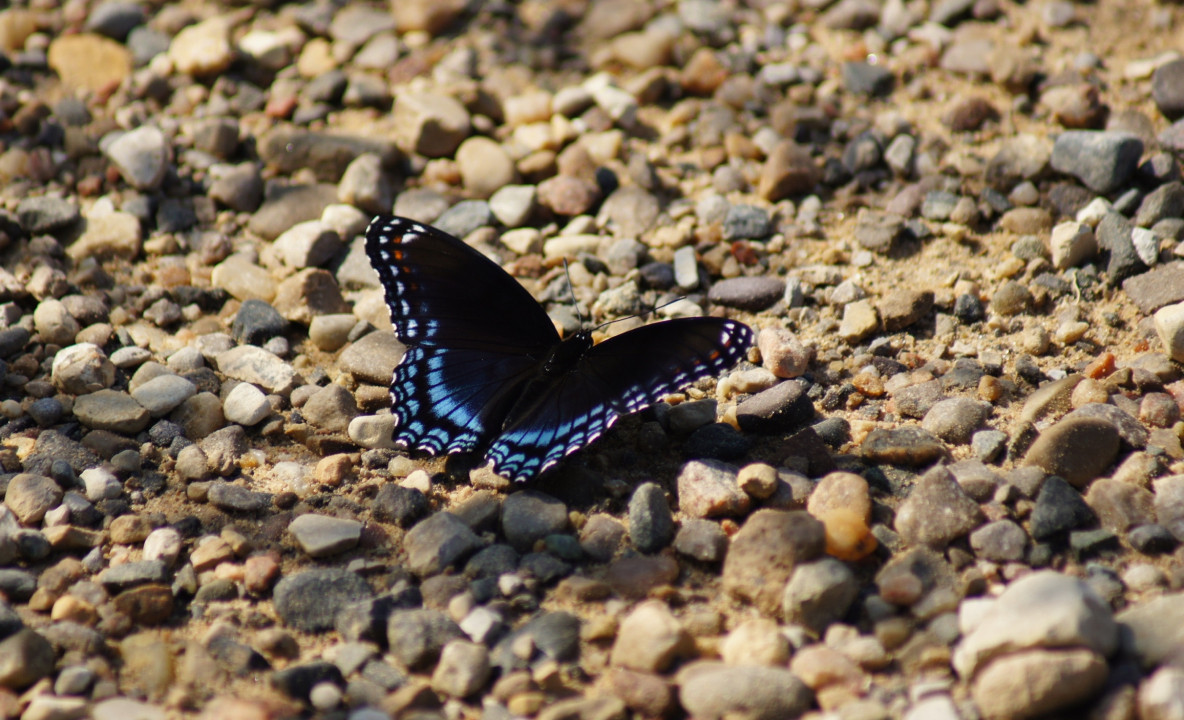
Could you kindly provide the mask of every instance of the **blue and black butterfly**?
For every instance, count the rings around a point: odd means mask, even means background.
[[[366,252],[382,283],[395,332],[406,349],[390,383],[395,425],[393,440],[397,446],[430,454],[482,451],[497,473],[521,482],[549,469],[565,456],[594,441],[620,417],[647,407],[696,380],[730,368],[743,358],[754,339],[750,327],[734,321],[709,317],[675,319],[647,325],[594,344],[590,331],[580,331],[562,340],[548,315],[523,286],[491,260],[452,235],[401,216],[377,216],[366,230]]]

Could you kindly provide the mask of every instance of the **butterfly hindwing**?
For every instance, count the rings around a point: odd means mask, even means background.
[[[620,417],[643,409],[699,379],[718,373],[740,362],[753,340],[751,329],[734,321],[703,317],[672,320],[645,326],[608,339],[588,350],[573,369],[560,378],[529,414],[511,422],[490,446],[487,456],[499,473],[519,480],[543,472],[568,454],[594,441]]]
[[[526,356],[485,352],[470,349],[444,348],[431,345],[409,347],[403,359],[396,367],[391,385],[392,411],[397,419],[393,440],[397,445],[433,454],[471,451],[484,447],[500,428],[505,403],[512,400],[513,391],[530,376],[538,362]]]

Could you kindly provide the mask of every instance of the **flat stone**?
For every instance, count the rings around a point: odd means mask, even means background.
[[[402,358],[405,348],[392,332],[379,330],[368,334],[357,340],[343,350],[338,359],[338,363],[342,370],[350,373],[360,380],[369,383],[384,386],[390,385],[395,367]]]
[[[168,374],[161,374],[136,387],[131,393],[132,397],[155,418],[163,417],[188,399],[196,394],[197,388],[192,382],[178,375]]]
[[[1142,313],[1149,315],[1166,306],[1177,304],[1184,301],[1184,261],[1160,264],[1144,273],[1127,278],[1122,284],[1123,290],[1138,307]],[[1159,325],[1157,320],[1157,330]]]
[[[806,393],[806,386],[802,382],[795,380],[786,380],[743,401],[736,408],[737,421],[742,431],[757,433],[778,433],[793,430],[804,425],[813,419],[815,411],[813,403]]]
[[[755,311],[763,310],[782,298],[786,286],[783,279],[765,276],[744,277],[721,280],[712,285],[708,293],[709,299],[714,303],[746,310]]]
[[[860,451],[865,458],[871,461],[913,467],[928,465],[948,454],[944,445],[934,434],[913,425],[890,429],[878,428],[867,435],[861,444]]]
[[[273,499],[272,494],[252,491],[244,487],[227,482],[213,482],[208,489],[208,499],[211,504],[223,510],[236,512],[251,513],[259,512],[271,506]]]
[[[46,58],[49,66],[54,70],[65,87],[94,93],[103,92],[118,85],[131,73],[133,60],[130,51],[119,42],[97,34],[79,33],[79,34],[55,36],[49,46]]]
[[[127,435],[133,435],[146,428],[151,419],[151,414],[130,395],[116,390],[103,389],[76,398],[73,410],[76,418],[87,427],[98,430],[104,430]]]
[[[297,376],[292,366],[274,354],[257,346],[242,345],[217,355],[218,369],[227,377],[256,385],[278,394],[286,395],[296,386]]]
[[[355,573],[339,568],[318,568],[283,577],[274,588],[274,598],[276,611],[285,625],[306,632],[322,632],[333,628],[336,616],[348,605],[369,599],[374,594],[366,581]]]
[[[731,666],[709,661],[700,661],[682,668],[676,677],[681,705],[693,716],[699,718],[720,718],[740,716],[754,720],[779,720],[798,717],[807,711],[813,700],[813,693],[799,678],[787,669],[779,667]]]
[[[289,524],[288,528],[306,554],[312,557],[326,557],[342,553],[357,546],[361,535],[362,524],[358,521],[309,513],[298,517]]]

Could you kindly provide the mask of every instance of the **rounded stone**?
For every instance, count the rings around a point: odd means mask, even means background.
[[[1090,481],[1099,476],[1112,465],[1119,452],[1120,440],[1118,429],[1111,423],[1095,417],[1067,417],[1041,433],[1025,455],[1022,464],[1041,468],[1050,474],[1060,476],[1076,487],[1083,487]]]

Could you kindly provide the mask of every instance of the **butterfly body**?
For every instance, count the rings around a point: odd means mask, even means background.
[[[495,263],[456,238],[419,222],[383,215],[374,219],[366,232],[366,251],[382,282],[396,335],[407,348],[391,382],[392,412],[396,417],[394,444],[430,454],[483,451],[498,473],[523,481],[549,469],[562,458],[595,440],[623,415],[635,412],[698,379],[730,367],[741,359],[752,342],[752,331],[743,324],[716,318],[685,318],[650,324],[595,344],[589,330],[561,339],[549,317],[527,291]]]

